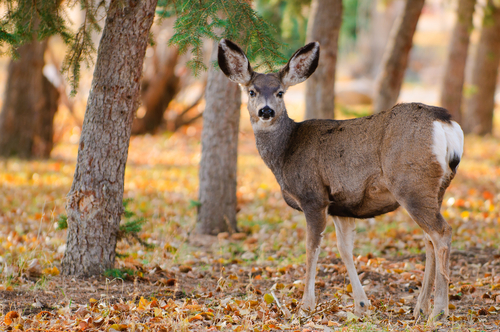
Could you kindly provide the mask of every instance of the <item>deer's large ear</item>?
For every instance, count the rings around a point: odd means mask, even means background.
[[[222,39],[219,44],[218,51],[218,63],[220,68],[223,72],[231,81],[244,85],[248,84],[251,79],[253,71],[247,58],[243,51],[234,43],[226,39]]]
[[[320,53],[320,46],[318,42],[312,42],[297,50],[285,66],[281,69],[279,73],[283,84],[288,87],[305,81],[308,77],[314,73],[318,65]]]

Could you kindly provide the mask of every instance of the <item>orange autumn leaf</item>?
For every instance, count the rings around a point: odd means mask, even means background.
[[[146,299],[143,297],[141,297],[139,301],[138,309],[143,310],[148,309],[149,306],[151,302]]]
[[[188,319],[189,323],[190,322],[197,320],[203,320],[203,316],[202,316],[199,314],[196,315]]]
[[[485,200],[491,200],[495,197],[494,196],[491,192],[487,191],[484,191],[482,195]]]
[[[7,313],[4,319],[5,324],[8,325],[12,324],[13,320],[14,320],[19,317],[19,314],[15,311],[11,311]]]
[[[196,305],[192,304],[194,305],[186,305],[185,308],[190,310],[192,311],[196,311],[201,309],[203,307],[200,305]]]

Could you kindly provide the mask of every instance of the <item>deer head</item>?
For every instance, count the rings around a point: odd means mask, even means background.
[[[248,59],[243,51],[234,43],[226,39],[222,39],[219,44],[218,53],[218,62],[221,69],[226,76],[232,81],[239,84],[244,92],[248,94],[248,109],[253,127],[258,130],[264,130],[272,128],[275,123],[280,117],[287,116],[286,109],[283,98],[286,91],[289,87],[305,81],[308,77],[314,73],[318,65],[320,50],[319,42],[314,42],[310,43],[296,51],[285,66],[276,73],[262,74],[253,71]]]

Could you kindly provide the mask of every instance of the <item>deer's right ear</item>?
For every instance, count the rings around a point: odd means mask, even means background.
[[[285,66],[279,72],[282,82],[287,87],[289,87],[302,82],[306,80],[309,76],[313,74],[318,65],[320,53],[320,46],[318,42],[313,42],[304,46],[295,52]]]
[[[239,84],[246,85],[250,82],[253,71],[247,58],[243,51],[234,43],[226,39],[221,39],[218,49],[218,63],[220,68],[223,72],[230,80]]]

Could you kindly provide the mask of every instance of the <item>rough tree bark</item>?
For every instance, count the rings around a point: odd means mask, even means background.
[[[315,118],[322,119],[334,119],[334,93],[335,73],[337,56],[339,31],[342,21],[342,0],[313,0],[311,6],[308,28],[307,38],[308,42],[317,41],[321,44],[321,53],[319,65],[316,71],[306,82],[306,102],[305,119],[311,119]]]
[[[41,42],[35,40],[18,48],[19,59],[10,61],[8,69],[8,75],[5,93],[5,98],[0,117],[0,156],[7,157],[16,156],[22,158],[48,158],[52,147],[52,137],[53,133],[52,126],[53,118],[57,109],[58,93],[50,82],[43,76],[44,54],[47,47],[47,41]]]
[[[127,159],[132,123],[139,103],[140,93],[140,81],[145,53],[148,41],[148,36],[154,17],[157,0],[112,0],[109,5],[106,21],[99,47],[91,90],[88,101],[79,147],[77,163],[72,186],[69,194],[66,208],[68,216],[68,234],[67,247],[62,263],[63,274],[83,276],[100,274],[105,270],[113,267],[115,259],[115,250],[120,221],[123,211],[124,172]]]
[[[463,117],[463,127],[465,132],[481,135],[492,133],[493,123],[494,99],[496,85],[500,60],[500,7],[497,7],[492,0],[488,0],[485,10],[480,38],[473,64],[470,93],[465,99],[465,105]]]
[[[196,232],[200,234],[208,234],[215,235],[221,232],[233,232],[237,230],[236,221],[236,182],[238,137],[241,101],[241,93],[238,85],[228,80],[220,69],[211,67],[208,74],[208,80],[205,94],[206,106],[203,114],[202,151],[199,174],[199,200],[201,204],[198,209],[197,226]],[[211,61],[216,60],[218,43],[214,42]]]
[[[472,19],[476,0],[459,0],[458,3],[456,22],[452,34],[452,38],[449,51],[448,59],[444,73],[441,92],[441,106],[449,110],[455,121],[461,122],[461,105],[466,63],[470,38],[470,34],[473,27]]]
[[[135,118],[132,128],[132,135],[139,135],[149,133],[153,133],[159,128],[163,121],[164,114],[169,104],[175,97],[179,90],[179,78],[175,73],[175,68],[177,64],[179,53],[176,48],[170,49],[165,62],[152,78],[144,83],[141,95],[143,104],[146,109],[145,115],[141,118]]]
[[[406,0],[404,8],[394,24],[389,41],[387,45],[382,64],[382,69],[376,81],[374,101],[374,112],[381,112],[391,107],[397,102],[407,65],[410,50],[411,50],[413,37],[425,0]]]

